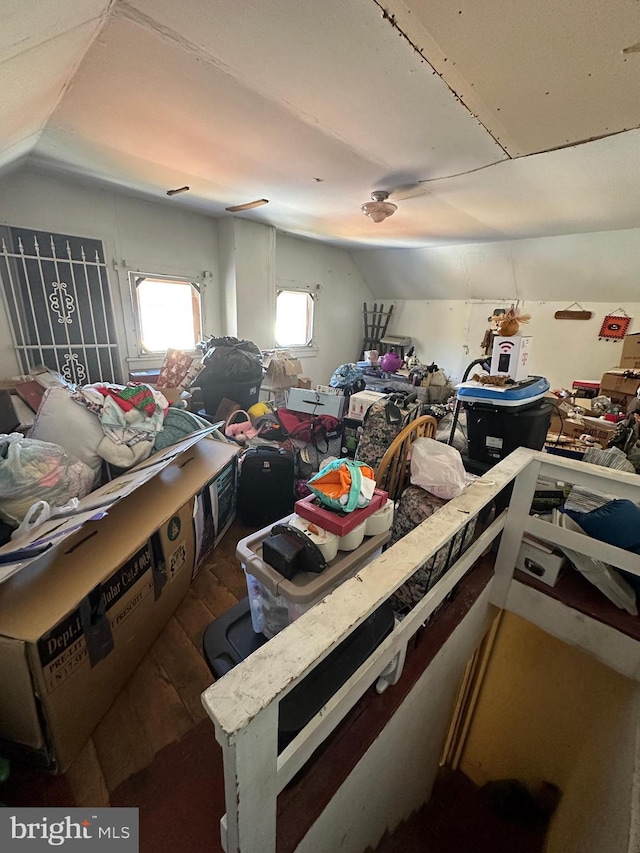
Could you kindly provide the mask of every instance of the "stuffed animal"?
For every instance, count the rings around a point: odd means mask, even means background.
[[[502,386],[513,384],[515,384],[514,380],[509,376],[501,374],[499,375],[475,374],[471,377],[472,381],[476,381],[483,385]]]
[[[503,337],[508,337],[516,335],[518,332],[521,324],[527,324],[531,318],[529,314],[518,314],[513,304],[510,309],[506,313],[499,323],[499,335]]]
[[[258,434],[258,430],[255,429],[251,420],[247,412],[243,410],[237,410],[230,415],[226,423],[224,433],[226,437],[231,438],[241,445],[245,445],[248,439],[255,438]]]

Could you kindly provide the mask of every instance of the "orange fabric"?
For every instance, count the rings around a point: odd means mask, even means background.
[[[346,465],[329,471],[319,479],[314,481],[314,487],[325,494],[329,498],[337,500],[342,496],[349,493],[351,485],[351,474]],[[367,477],[371,479],[375,479],[373,470],[368,466],[361,466],[361,472],[363,477]]]

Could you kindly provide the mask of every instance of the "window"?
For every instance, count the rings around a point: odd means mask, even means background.
[[[314,311],[314,295],[305,289],[279,289],[277,293],[276,306],[275,340],[277,347],[308,346],[312,343]]]
[[[169,347],[192,352],[202,337],[201,302],[200,286],[186,279],[176,279],[160,276],[150,276],[132,272],[131,277],[132,292],[138,337],[138,343],[141,354],[165,352]]]

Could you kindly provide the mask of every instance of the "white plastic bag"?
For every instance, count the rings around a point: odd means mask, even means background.
[[[15,526],[19,525],[35,502],[45,499],[50,507],[61,507],[74,497],[81,498],[92,490],[95,478],[94,472],[85,464],[55,444],[27,438],[17,433],[0,435],[0,518]]]
[[[460,453],[456,448],[429,438],[417,438],[411,446],[411,483],[421,487],[432,494],[443,499],[451,499],[461,495],[466,486],[466,476]]]
[[[572,564],[581,574],[619,608],[625,610],[634,617],[638,614],[635,591],[614,567],[590,557],[563,546],[559,546]],[[567,530],[585,535],[581,527],[566,514],[555,509],[552,516],[553,523]]]

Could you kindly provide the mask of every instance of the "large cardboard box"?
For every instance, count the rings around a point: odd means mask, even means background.
[[[627,369],[618,368],[610,370],[603,375],[601,381],[600,393],[605,396],[610,397],[612,401],[626,407],[631,400],[636,397],[638,389],[640,388],[640,368],[636,371],[631,371]],[[636,377],[633,373],[637,373]]]
[[[234,481],[238,449],[203,436],[196,444],[181,451],[157,474],[111,506],[106,517],[86,521],[76,531],[0,584],[0,737],[0,752],[5,755],[19,754],[63,772],[70,765],[188,590],[203,541],[194,531],[195,496],[221,479]],[[108,485],[118,488],[122,477]]]
[[[346,399],[344,396],[338,396],[324,393],[314,390],[308,390],[297,388],[292,388],[288,391],[287,398],[287,408],[294,411],[316,415],[329,415],[338,418],[342,418],[344,414]]]
[[[634,370],[640,370],[640,331],[626,336],[625,336],[621,355],[620,366],[622,368]]]

